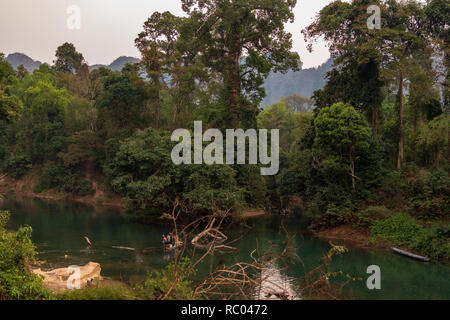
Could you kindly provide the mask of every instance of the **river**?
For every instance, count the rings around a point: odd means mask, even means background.
[[[99,262],[102,268],[102,275],[119,281],[136,282],[142,280],[148,270],[162,268],[170,261],[172,255],[156,252],[138,257],[131,251],[115,249],[111,246],[121,246],[142,249],[152,247],[160,247],[161,235],[168,232],[168,228],[131,222],[126,215],[116,209],[107,207],[92,207],[72,202],[55,202],[36,199],[20,199],[8,198],[0,204],[0,210],[9,210],[11,214],[9,228],[15,229],[22,225],[30,225],[33,229],[33,241],[37,247],[39,259],[45,261],[43,268],[66,267],[70,265],[82,265],[90,261]],[[409,259],[390,252],[355,248],[347,245],[350,251],[343,255],[334,257],[331,267],[333,271],[341,271],[354,277],[363,279],[350,282],[345,288],[344,294],[353,299],[450,299],[450,267],[448,263],[435,262],[425,263]],[[292,243],[300,260],[281,271],[281,277],[288,279],[297,279],[320,263],[320,259],[330,248],[328,242],[316,238],[309,234],[301,218],[293,217],[267,216],[250,219],[246,223],[252,227],[236,226],[225,232],[229,239],[235,239],[245,234],[243,238],[235,243],[239,250],[235,255],[225,255],[214,259],[250,261],[250,253],[258,246],[261,252],[279,244],[280,251],[286,238],[285,229],[292,238]],[[370,275],[365,272],[370,265],[378,265],[381,270],[381,290],[369,290],[366,285],[366,280]],[[199,278],[209,273],[209,260],[198,266]],[[84,236],[88,237],[94,245],[88,248]]]

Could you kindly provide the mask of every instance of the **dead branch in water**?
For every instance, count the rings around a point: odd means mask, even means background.
[[[191,242],[196,248],[204,250],[213,250],[211,251],[222,249],[236,250],[236,248],[229,246],[223,245],[221,244],[229,238],[218,229],[214,227],[215,219],[214,217],[209,223],[205,230],[201,232],[194,237]]]
[[[174,258],[174,280],[161,299],[168,299],[179,281],[187,274],[193,272],[200,263],[204,262],[207,257],[211,257],[210,272],[208,276],[197,284],[193,289],[192,298],[237,299],[283,299],[287,300],[316,297],[328,290],[328,299],[339,299],[342,288],[347,282],[338,287],[330,283],[327,278],[330,272],[328,267],[331,257],[325,255],[324,263],[308,273],[305,269],[306,276],[299,279],[303,285],[301,289],[296,289],[291,284],[295,279],[288,277],[282,273],[288,266],[298,262],[303,263],[296,253],[297,250],[293,247],[293,238],[282,225],[280,230],[286,234],[284,243],[280,245],[273,244],[261,254],[257,238],[256,242],[256,249],[251,252],[250,256],[251,262],[236,261],[227,267],[221,257],[218,261],[211,258],[225,252],[232,252],[238,249],[230,245],[241,239],[246,235],[242,233],[239,238],[227,242],[228,238],[222,230],[222,224],[232,209],[202,217],[180,228],[177,223],[183,204],[177,197],[173,204],[173,209],[170,217],[174,226],[174,232],[182,244],[176,251]],[[189,257],[191,264],[189,268],[179,269],[178,265],[183,257]],[[203,251],[199,258],[198,250]],[[232,257],[237,260],[237,256],[227,255]]]
[[[112,246],[112,248],[116,249],[127,250],[132,251],[136,251],[136,249],[134,248],[129,247],[117,246]]]

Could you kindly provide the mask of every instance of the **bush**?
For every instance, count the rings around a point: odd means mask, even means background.
[[[66,291],[56,295],[54,299],[61,300],[130,300],[135,299],[134,295],[131,289],[123,285],[117,285],[115,286],[102,287],[88,288],[83,288],[78,290],[74,290]]]
[[[330,204],[324,214],[320,214],[320,210],[318,215],[314,219],[314,228],[320,229],[321,228],[327,228],[341,225],[347,223],[350,219],[351,215],[350,214],[350,209],[345,207],[338,207],[333,204]]]
[[[398,214],[383,220],[375,221],[371,229],[371,236],[373,240],[377,237],[387,240],[396,245],[401,246],[410,247],[412,243],[413,239],[417,239],[422,232],[422,226],[418,223],[410,216],[402,213],[403,214]]]
[[[152,129],[147,129],[122,142],[118,151],[105,168],[108,177],[113,190],[127,197],[129,209],[132,209],[138,218],[155,218],[160,216],[162,212],[170,212],[176,198],[183,203],[184,213],[188,213],[190,218],[205,214],[210,214],[216,211],[223,211],[237,206],[243,199],[242,192],[238,186],[235,177],[235,172],[230,165],[184,165],[176,166],[171,159],[171,153],[174,143],[170,141],[170,136],[164,133],[160,133]]]
[[[24,154],[12,154],[6,161],[5,166],[5,170],[14,178],[19,178],[26,174],[32,167],[32,162],[29,156],[28,156]]]
[[[95,191],[91,182],[87,180],[82,180],[84,181],[81,181],[78,187],[78,189],[77,194],[81,196],[93,195],[95,192]]]
[[[33,188],[33,192],[38,193],[51,189],[58,191],[77,194],[81,196],[86,196],[94,193],[93,187],[91,182],[87,180],[83,180],[80,176],[73,174],[70,169],[58,164],[49,163],[43,167],[39,181]]]
[[[446,171],[437,169],[431,172],[424,173],[411,183],[410,188],[412,196],[411,207],[411,212],[421,218],[442,218],[450,215],[450,179]]]
[[[53,188],[58,189],[68,181],[66,169],[62,166],[55,164],[50,163],[43,167],[40,178],[38,184],[33,187],[33,192],[38,193],[48,190]]]
[[[150,272],[146,281],[136,289],[140,298],[151,300],[158,300],[163,298],[170,300],[187,300],[193,298],[193,283],[191,279],[195,274],[195,270],[192,269],[192,264],[188,258],[184,258],[176,264],[169,264],[165,269],[157,271]]]
[[[374,242],[380,241],[399,246],[406,247],[433,258],[450,258],[450,228],[449,224],[436,224],[426,229],[410,216],[406,214],[398,214],[383,220],[376,220],[371,228],[371,241]]]
[[[32,228],[28,226],[19,228],[16,232],[7,231],[5,228],[9,218],[9,213],[4,211],[0,211],[0,300],[16,300],[47,299],[52,295],[44,286],[41,278],[29,271],[27,265],[35,260],[35,248],[31,241]]]
[[[391,211],[383,206],[370,206],[362,210],[357,211],[353,218],[354,218],[353,226],[357,228],[368,228],[372,226],[376,220],[384,219],[391,215]]]

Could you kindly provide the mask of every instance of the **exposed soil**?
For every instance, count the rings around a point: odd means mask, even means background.
[[[376,245],[369,243],[370,232],[362,230],[355,229],[350,225],[343,225],[334,227],[324,230],[316,231],[312,231],[318,238],[345,242],[357,247],[364,248],[373,248],[386,249],[387,247]]]
[[[266,212],[265,211],[261,209],[262,210],[252,210],[242,211],[239,215],[240,218],[244,218],[244,219],[248,218],[252,218],[262,216],[266,214]]]
[[[74,201],[91,205],[99,205],[121,207],[125,207],[124,199],[118,196],[108,195],[107,192],[100,187],[98,181],[98,177],[93,174],[91,170],[86,170],[86,179],[92,183],[92,187],[95,191],[93,195],[81,196],[58,192],[54,190],[48,190],[41,193],[37,193],[33,192],[33,188],[37,183],[39,179],[39,170],[35,169],[23,177],[17,180],[10,178],[6,175],[0,175],[0,194],[12,194],[20,196],[60,201],[61,200],[67,200]]]

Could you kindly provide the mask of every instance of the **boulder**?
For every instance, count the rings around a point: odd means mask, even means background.
[[[75,272],[73,267],[69,267],[67,268],[60,268],[52,270],[46,271],[42,271],[40,268],[31,270],[36,274],[43,277],[43,281],[45,286],[54,292],[61,292],[67,290],[77,284],[77,275],[78,271]],[[101,268],[99,263],[90,262],[84,266],[79,266],[79,288],[86,287],[87,284],[92,283],[93,280],[101,280],[102,278],[100,274],[101,272]]]

